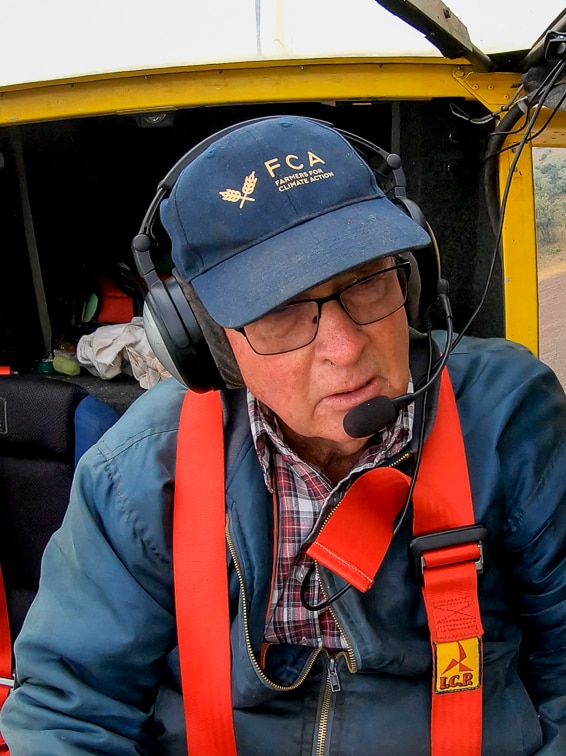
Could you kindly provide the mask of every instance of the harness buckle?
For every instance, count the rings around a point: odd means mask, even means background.
[[[411,572],[412,578],[416,584],[422,586],[424,582],[424,571],[426,567],[425,554],[428,552],[450,547],[468,544],[477,544],[479,551],[479,556],[474,561],[478,574],[483,574],[486,552],[486,543],[489,533],[488,529],[480,523],[448,530],[417,536],[412,539],[409,545]]]

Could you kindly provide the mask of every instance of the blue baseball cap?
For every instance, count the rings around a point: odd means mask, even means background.
[[[169,197],[161,203],[161,220],[171,239],[173,262],[181,278],[191,283],[212,318],[223,327],[236,328],[248,324],[301,293],[348,270],[384,256],[427,247],[431,240],[426,231],[383,194],[372,171],[342,134],[325,124],[297,116],[280,116],[245,124],[221,137],[182,170]]]

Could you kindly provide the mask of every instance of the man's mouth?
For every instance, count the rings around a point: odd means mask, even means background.
[[[323,400],[339,408],[349,409],[373,398],[380,393],[379,388],[380,380],[374,377],[363,383],[358,383],[350,387],[346,387],[341,390],[325,396]]]

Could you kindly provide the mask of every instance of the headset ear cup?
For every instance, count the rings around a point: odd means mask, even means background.
[[[143,308],[143,320],[145,332],[150,346],[155,356],[163,366],[176,380],[185,385],[187,385],[171,356],[172,346],[164,329],[159,327],[155,308],[152,304],[152,298],[149,294],[145,300]]]
[[[404,197],[397,197],[396,201],[403,210],[417,223],[426,230],[431,239],[430,245],[413,253],[418,266],[420,282],[420,298],[418,310],[418,317],[414,321],[419,321],[433,304],[437,301],[439,284],[441,276],[440,258],[437,244],[434,234],[421,209],[414,201]]]
[[[144,304],[144,324],[148,340],[155,355],[167,370],[180,382],[192,390],[201,393],[225,387],[223,381],[192,310],[181,288],[172,276],[163,281],[159,280],[152,285],[146,296]]]

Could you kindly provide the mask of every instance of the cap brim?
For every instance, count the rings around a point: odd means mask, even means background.
[[[402,210],[385,198],[381,197],[346,206],[302,223],[241,252],[192,279],[193,286],[212,318],[225,328],[238,328],[257,319],[303,292],[343,272],[384,256],[429,246],[431,240],[427,232]]]

